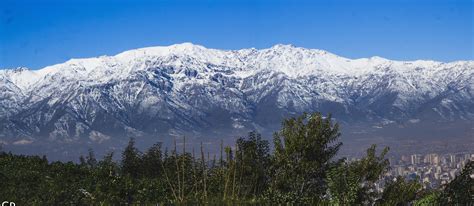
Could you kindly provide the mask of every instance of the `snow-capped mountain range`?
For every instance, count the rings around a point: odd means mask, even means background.
[[[411,124],[422,122],[474,121],[474,61],[459,61],[447,63],[432,61],[395,61],[378,57],[349,59],[321,50],[301,48],[288,45],[276,45],[267,49],[218,50],[188,43],[163,47],[151,47],[127,51],[116,55],[82,59],[74,59],[38,70],[23,68],[0,70],[0,143],[7,145],[18,145],[44,141],[59,143],[64,142],[88,141],[97,144],[105,144],[124,137],[134,136],[138,138],[163,138],[173,135],[203,136],[210,135],[220,135],[229,136],[253,130],[272,132],[279,127],[281,118],[305,112],[319,111],[326,114],[330,112],[336,120],[344,124],[366,123],[370,125]]]

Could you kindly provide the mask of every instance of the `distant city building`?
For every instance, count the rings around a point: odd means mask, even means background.
[[[403,155],[399,157],[399,159],[392,157],[389,158],[391,167],[390,171],[384,175],[384,180],[395,180],[398,176],[402,176],[411,181],[419,181],[425,189],[430,188],[436,188],[451,181],[457,176],[467,163],[469,161],[474,161],[474,154],[470,153],[444,154],[431,153],[426,154],[419,154]],[[383,185],[383,182],[378,184]]]
[[[419,164],[421,161],[421,155],[416,154],[412,154],[414,155],[411,155],[411,163],[412,165]]]

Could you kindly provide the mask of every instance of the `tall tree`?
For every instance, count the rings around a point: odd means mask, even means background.
[[[468,205],[474,203],[474,161],[469,161],[465,166],[459,175],[452,181],[446,185],[440,197],[439,201],[441,205]]]
[[[260,134],[254,131],[249,133],[247,138],[240,137],[236,142],[236,168],[238,179],[238,191],[240,196],[247,197],[256,197],[262,194],[268,186],[269,180],[267,171],[270,165],[269,141],[263,140]]]
[[[137,148],[135,146],[135,142],[134,138],[130,138],[130,139],[127,146],[123,152],[122,155],[122,162],[121,160],[122,171],[125,175],[129,175],[133,178],[137,178],[139,176],[141,168],[141,155]]]
[[[337,153],[342,144],[339,140],[340,135],[338,123],[332,123],[331,116],[324,117],[319,113],[314,113],[310,115],[306,113],[298,117],[284,120],[281,130],[274,135],[275,154],[274,159],[274,171],[275,176],[272,182],[272,190],[281,194],[291,194],[290,199],[284,201],[307,202],[314,203],[322,198],[325,194],[326,188],[324,179],[333,159]]]
[[[366,156],[359,160],[348,162],[344,160],[341,161],[328,172],[327,178],[328,186],[331,202],[338,205],[362,205],[373,204],[378,196],[375,186],[382,176],[389,168],[389,161],[385,157],[389,149],[385,148],[378,157],[376,153],[376,145],[372,145],[367,151]]]
[[[395,181],[389,181],[385,187],[380,199],[377,201],[377,205],[407,205],[411,203],[415,200],[417,193],[421,188],[421,184],[417,180],[413,181],[406,181],[404,177],[398,176]]]
[[[143,172],[146,177],[156,178],[161,176],[162,174],[162,164],[163,159],[162,154],[161,143],[158,143],[149,148],[142,158],[143,164]]]

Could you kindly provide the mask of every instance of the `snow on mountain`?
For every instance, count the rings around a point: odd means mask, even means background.
[[[112,56],[82,59],[72,59],[64,63],[50,66],[37,70],[22,68],[10,70],[0,70],[0,142],[12,142],[26,138],[32,141],[45,138],[51,141],[70,142],[85,140],[100,143],[111,141],[117,136],[132,136],[155,137],[160,135],[181,134],[201,136],[220,133],[231,135],[254,129],[270,131],[279,126],[282,117],[312,111],[331,112],[340,122],[370,122],[374,123],[389,122],[408,123],[414,119],[421,121],[453,121],[459,119],[469,121],[474,120],[474,61],[462,61],[447,63],[431,61],[393,61],[379,57],[348,59],[322,50],[308,49],[286,45],[276,45],[267,49],[217,50],[187,43],[162,47],[153,47],[131,50]]]

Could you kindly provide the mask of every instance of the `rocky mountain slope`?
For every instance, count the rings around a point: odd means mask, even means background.
[[[83,59],[74,59],[38,70],[30,70],[23,68],[0,70],[0,142],[6,145],[26,145],[38,142],[63,143],[87,142],[91,144],[108,144],[132,136],[144,139],[163,140],[172,136],[186,135],[197,139],[210,136],[229,137],[255,130],[268,134],[278,128],[282,118],[304,112],[318,111],[332,114],[335,119],[345,125],[370,125],[367,127],[385,127],[389,125],[400,125],[460,121],[468,124],[474,121],[474,61],[460,61],[447,63],[431,61],[394,61],[378,57],[355,59],[344,58],[322,50],[308,49],[286,45],[276,45],[267,49],[217,50],[187,43],[163,47],[152,47],[127,51],[117,55]]]

